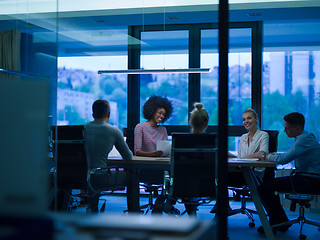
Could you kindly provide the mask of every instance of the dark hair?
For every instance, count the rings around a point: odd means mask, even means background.
[[[166,112],[165,117],[163,120],[164,123],[167,119],[169,119],[172,113],[173,108],[171,103],[167,98],[159,96],[151,95],[148,100],[147,100],[143,106],[143,117],[148,120],[152,119],[159,108],[164,108]]]
[[[107,117],[110,111],[110,106],[107,100],[97,100],[93,103],[92,107],[93,117],[96,118],[102,118]]]
[[[290,113],[284,116],[284,121],[285,121],[291,125],[297,125],[301,127],[303,129],[305,124],[305,120],[304,116],[300,113],[296,112],[291,112],[293,113]]]

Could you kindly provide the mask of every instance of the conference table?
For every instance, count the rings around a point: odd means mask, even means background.
[[[125,161],[119,156],[113,156],[108,158],[108,165],[111,166],[123,168],[128,170],[133,174],[130,174],[130,183],[127,187],[127,197],[131,203],[128,207],[129,212],[140,212],[139,197],[140,193],[139,184],[139,169],[146,169],[170,170],[170,157],[149,157],[133,156],[133,159],[129,161]],[[258,191],[259,182],[253,172],[252,167],[275,167],[277,163],[273,162],[253,159],[228,158],[228,171],[241,171],[243,174],[247,184],[250,190],[251,195],[266,235],[267,239],[271,240],[275,239],[270,225],[267,218],[266,213],[263,207]]]

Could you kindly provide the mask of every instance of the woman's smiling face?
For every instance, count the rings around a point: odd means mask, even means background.
[[[154,115],[153,119],[157,124],[161,123],[164,119],[166,115],[166,110],[163,108],[159,108]]]
[[[250,131],[250,129],[255,129],[257,128],[257,124],[258,120],[259,119],[255,118],[253,114],[249,112],[245,112],[244,114],[243,112],[243,116],[242,118],[243,124],[246,129]]]

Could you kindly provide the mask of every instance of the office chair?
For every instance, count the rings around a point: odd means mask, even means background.
[[[297,218],[293,219],[291,219],[287,222],[270,226],[273,228],[285,226],[289,226],[296,223],[299,223],[300,227],[300,231],[299,238],[300,240],[304,240],[308,237],[302,232],[304,223],[305,224],[309,224],[315,226],[317,226],[319,231],[320,231],[320,222],[314,221],[305,217],[304,212],[305,212],[305,208],[310,208],[310,202],[315,198],[313,197],[318,196],[320,195],[320,191],[313,193],[303,193],[297,192],[293,189],[293,193],[284,193],[285,198],[291,201],[291,203],[290,210],[294,212],[296,208],[296,205],[299,204],[299,214]],[[320,177],[320,174],[310,173],[298,173],[301,174],[307,175],[311,176]],[[290,176],[291,176],[296,173],[294,172],[296,171],[292,171]],[[294,187],[293,182],[292,185]]]
[[[169,197],[172,199],[182,199],[182,203],[195,204],[197,208],[200,204],[207,203],[213,200],[216,195],[215,169],[216,159],[216,134],[202,134],[180,133],[172,133],[172,146],[170,164],[170,176]]]
[[[235,193],[234,196],[239,196],[241,203],[241,205],[239,209],[234,209],[227,215],[230,216],[240,213],[242,214],[246,214],[249,219],[251,222],[249,223],[249,227],[253,228],[255,226],[253,214],[257,214],[257,211],[255,210],[250,209],[246,208],[246,203],[247,199],[251,198],[251,195],[248,187],[246,186],[242,186],[244,187],[227,187]],[[279,131],[275,130],[262,130],[268,133],[269,137],[269,152],[277,152],[278,141],[278,137]],[[264,174],[263,181],[274,178],[275,176],[275,168],[266,168]]]
[[[119,189],[116,185],[114,188],[106,187],[98,183],[105,175],[109,171],[118,171],[118,169],[112,168],[99,168],[93,169],[89,168],[88,158],[84,138],[84,125],[76,125],[72,126],[51,126],[51,137],[56,168],[52,170],[57,180],[58,194],[57,192],[58,200],[58,209],[62,210],[71,211],[79,206],[79,198],[84,201],[87,202],[89,198],[99,195],[100,196],[111,193],[102,191],[113,191]],[[80,193],[75,194],[75,189],[80,190]],[[104,211],[105,203],[104,203],[100,211]],[[87,208],[87,214],[91,210]]]
[[[163,171],[146,169],[140,169],[139,176],[140,187],[142,187],[147,194],[148,192],[148,203],[141,206],[139,207],[142,209],[146,209],[144,213],[145,214],[147,214],[151,209],[151,211],[155,210],[155,207],[154,198],[157,198],[159,195],[159,191],[163,194],[163,189],[164,173]],[[134,151],[134,128],[123,128],[123,134],[125,138],[126,136],[126,142],[129,148],[133,153]]]

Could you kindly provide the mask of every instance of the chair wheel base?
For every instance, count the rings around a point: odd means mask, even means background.
[[[249,227],[252,228],[256,227],[255,226],[255,224],[256,223],[253,222],[249,223]]]
[[[299,236],[299,239],[301,240],[305,240],[307,238],[306,235],[302,234]]]

